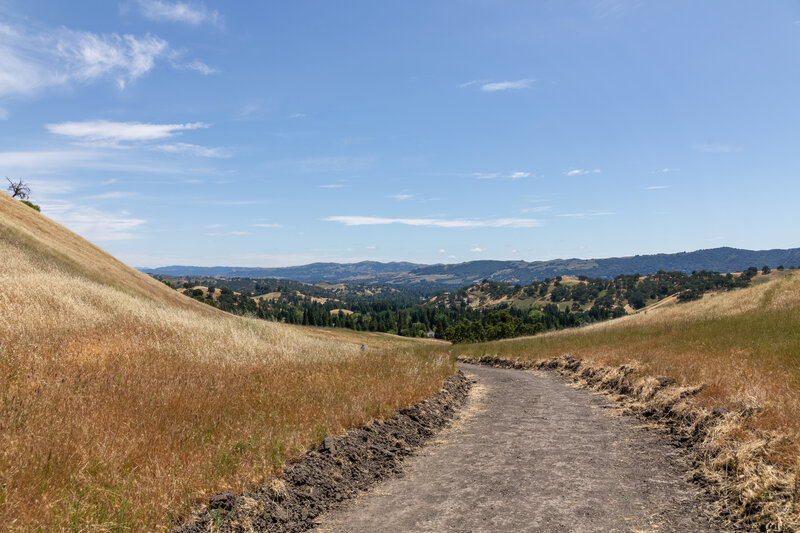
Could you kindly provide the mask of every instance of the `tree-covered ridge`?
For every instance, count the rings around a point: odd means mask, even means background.
[[[704,271],[690,273],[660,271],[652,275],[619,275],[612,279],[561,276],[525,285],[486,280],[451,292],[441,291],[433,295],[419,288],[336,284],[310,284],[286,280],[237,278],[232,279],[200,277],[171,278],[159,276],[161,280],[193,298],[232,313],[292,324],[346,328],[362,331],[388,332],[404,336],[433,336],[455,342],[477,342],[534,334],[545,331],[578,326],[622,316],[670,298],[680,302],[696,299],[711,291],[725,291],[747,286],[759,272],[754,266],[739,275]],[[765,276],[771,270],[766,265],[761,271]]]
[[[581,276],[567,280],[558,277],[524,286],[488,281],[448,294],[437,295],[436,300],[450,307],[478,307],[486,312],[478,319],[466,320],[447,329],[443,337],[452,342],[480,342],[534,334],[545,331],[583,325],[622,316],[673,296],[680,302],[702,298],[703,294],[712,291],[724,291],[748,286],[758,270],[751,266],[740,275],[702,271],[690,274],[660,271],[651,276],[631,275],[620,275],[611,280]],[[769,267],[764,267],[763,274],[769,273]]]
[[[528,262],[521,260],[483,260],[452,264],[423,265],[403,262],[382,263],[373,261],[347,264],[333,263],[316,263],[302,266],[273,268],[214,267],[174,266],[142,270],[149,273],[178,276],[222,276],[226,278],[273,278],[311,283],[325,282],[397,287],[414,286],[430,289],[456,289],[484,279],[525,284],[559,276],[582,276],[611,279],[622,274],[635,274],[652,275],[660,271],[688,273],[705,270],[711,272],[739,272],[752,265],[800,265],[800,248],[754,251],[725,247],[688,252],[591,259],[558,259]]]
[[[451,292],[440,293],[432,300],[451,306],[467,305],[473,307],[490,308],[505,304],[511,307],[525,308],[557,303],[562,310],[567,308],[573,311],[585,310],[595,305],[607,308],[619,306],[629,310],[637,310],[668,296],[679,295],[682,300],[694,299],[711,290],[728,290],[745,286],[757,271],[753,266],[741,275],[702,271],[691,273],[659,271],[647,277],[639,274],[617,276],[613,279],[557,276],[523,286],[518,284],[488,280]]]

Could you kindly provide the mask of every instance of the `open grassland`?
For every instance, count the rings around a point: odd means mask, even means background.
[[[330,434],[380,418],[436,392],[453,367],[441,344],[421,343],[380,335],[295,327],[232,316],[200,304],[131,269],[26,206],[0,194],[0,529],[17,531],[50,530],[96,531],[161,530],[187,514],[191,504],[223,489],[239,490],[279,474],[284,464]]]
[[[742,508],[768,500],[772,490],[780,487],[793,493],[782,508],[780,520],[796,524],[800,510],[800,274],[787,273],[746,289],[706,296],[700,301],[671,306],[586,327],[523,338],[471,345],[458,345],[451,348],[454,354],[470,357],[492,356],[521,361],[544,360],[566,354],[604,366],[634,365],[639,376],[669,376],[685,387],[703,386],[690,402],[699,409],[727,408],[732,414],[704,443],[710,476],[731,486]]]

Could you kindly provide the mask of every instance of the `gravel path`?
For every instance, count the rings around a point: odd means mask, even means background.
[[[568,386],[555,375],[461,364],[462,370],[478,381],[459,421],[441,435],[438,442],[404,464],[405,476],[382,483],[341,510],[320,517],[319,532],[480,532],[487,531],[595,532],[693,532],[721,530],[704,517],[709,505],[686,479],[689,465],[682,452],[657,432],[641,428],[642,420],[618,414],[612,403],[598,395]]]

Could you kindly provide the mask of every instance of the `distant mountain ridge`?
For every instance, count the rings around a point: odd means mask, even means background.
[[[231,278],[235,277],[250,278],[264,278],[285,279],[310,283],[327,282],[336,283],[344,281],[353,282],[374,283],[379,280],[390,279],[399,274],[407,273],[425,265],[406,262],[393,262],[385,263],[373,261],[364,261],[357,263],[314,263],[300,266],[267,268],[255,267],[239,267],[217,266],[213,267],[183,266],[178,265],[156,268],[140,268],[139,270],[151,274],[161,274],[173,276],[213,276]]]
[[[741,271],[751,266],[800,266],[800,248],[763,250],[757,251],[722,247],[718,248],[668,254],[641,255],[600,259],[557,259],[545,261],[483,260],[452,264],[425,265],[407,262],[393,262],[385,263],[370,261],[349,264],[337,263],[315,263],[302,266],[271,268],[171,266],[158,268],[140,268],[146,273],[178,276],[195,275],[224,277],[271,278],[286,279],[311,283],[350,283],[458,287],[486,279],[525,284],[561,275],[567,275],[609,278],[622,274],[652,274],[659,270],[688,272],[704,270],[723,272]]]

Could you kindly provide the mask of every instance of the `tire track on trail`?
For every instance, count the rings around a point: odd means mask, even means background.
[[[612,531],[617,532],[691,532],[720,531],[720,527],[711,521],[709,498],[688,481],[689,463],[682,450],[656,432],[644,429],[637,417],[621,416],[604,396],[570,387],[553,375],[464,364],[459,367],[477,381],[476,391],[465,409],[465,415],[432,446],[405,462],[403,478],[388,480],[350,503],[346,508],[319,517],[319,532],[486,532],[493,531],[560,532]]]

